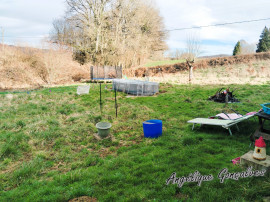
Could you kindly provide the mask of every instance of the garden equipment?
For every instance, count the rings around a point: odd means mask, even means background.
[[[270,103],[265,103],[267,104],[261,104],[261,105],[263,108],[264,113],[268,114],[269,116],[270,114],[270,110],[269,106],[270,108]]]
[[[216,92],[215,95],[209,97],[208,99],[212,101],[223,103],[228,103],[239,102],[239,101],[235,96],[233,93],[235,91],[230,91],[228,87],[226,90],[222,90],[225,88],[222,88]]]
[[[160,120],[149,120],[144,122],[143,121],[143,125],[144,137],[149,138],[156,138],[162,135],[162,121]]]
[[[98,130],[98,135],[102,138],[104,138],[108,136],[109,135],[111,126],[112,126],[111,123],[105,122],[100,122],[96,124],[96,126]]]
[[[232,133],[230,127],[234,126],[235,124],[239,132],[239,130],[237,124],[254,116],[254,114],[252,115],[245,115],[235,119],[215,119],[211,117],[209,118],[199,118],[193,119],[188,121],[188,123],[193,123],[192,131],[194,129],[195,125],[195,124],[206,125],[212,125],[221,126],[226,129],[229,130],[230,135],[232,135]]]
[[[265,127],[266,126],[268,125],[266,123],[270,121],[270,115],[266,113],[262,110],[259,111],[259,112],[254,115],[257,116],[259,120],[259,125],[257,129],[253,135],[252,138],[252,142],[255,142],[255,138],[258,138],[262,136],[264,140],[270,140],[270,132],[269,128]]]

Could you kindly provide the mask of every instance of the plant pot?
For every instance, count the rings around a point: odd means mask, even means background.
[[[104,122],[100,122],[96,124],[96,126],[98,130],[98,135],[102,138],[103,138],[107,137],[110,133],[110,129],[112,125],[110,124],[112,123]]]

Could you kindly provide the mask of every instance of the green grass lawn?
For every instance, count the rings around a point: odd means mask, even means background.
[[[164,65],[168,65],[173,64],[185,62],[185,60],[183,59],[179,60],[167,60],[155,61],[149,62],[144,65],[141,66],[145,67],[152,67]]]
[[[106,84],[102,84],[103,107],[101,115],[99,107],[99,91],[98,84],[91,84],[90,95],[76,96],[76,87],[51,88],[51,92],[47,89],[26,93],[15,93],[12,100],[8,99],[4,93],[0,93],[0,201],[64,201],[81,196],[90,196],[101,201],[138,201],[159,200],[222,201],[259,201],[266,196],[270,196],[270,180],[266,177],[257,177],[235,180],[226,180],[222,184],[217,177],[222,168],[228,168],[230,172],[244,171],[245,169],[231,163],[231,160],[242,155],[251,150],[249,136],[254,132],[258,125],[257,120],[252,119],[239,124],[240,132],[232,128],[233,136],[229,136],[228,131],[219,127],[207,127],[197,128],[193,131],[187,121],[196,117],[208,117],[229,109],[255,111],[261,109],[259,104],[270,102],[269,85],[255,86],[248,85],[234,86],[237,90],[237,97],[242,103],[230,104],[228,108],[223,104],[207,101],[208,96],[212,95],[223,86],[184,86],[160,85],[161,93],[156,96],[127,98],[123,93],[118,93],[119,115],[115,119],[114,100],[114,93],[104,89]],[[165,185],[166,181],[174,171],[178,177],[186,176],[198,170],[202,175],[213,175],[215,180],[204,182],[199,186],[194,182],[185,183],[180,189],[176,184]],[[142,122],[149,119],[161,119],[163,123],[163,135],[157,139],[147,139],[143,137]],[[103,119],[112,123],[112,140],[108,139],[99,141],[94,138],[93,134],[97,132],[95,124]],[[270,146],[268,141],[268,156]]]

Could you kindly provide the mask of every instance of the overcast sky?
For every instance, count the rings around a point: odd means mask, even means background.
[[[270,18],[269,7],[270,9],[270,0],[176,0],[153,0],[157,5],[163,18],[167,30],[186,28],[197,26],[202,26],[259,19]],[[52,21],[57,18],[63,16],[66,9],[65,0],[0,0],[0,26],[4,31],[4,42],[10,44],[27,44],[31,46],[41,46],[40,40],[44,37],[48,35],[52,27]],[[270,20],[222,26],[218,26],[169,32],[169,37],[167,41],[169,48],[173,50],[178,49],[184,50],[186,43],[187,36],[194,36],[201,41],[201,55],[228,54],[232,54],[233,48],[237,41],[242,39],[250,43],[257,43],[264,26],[270,27]]]

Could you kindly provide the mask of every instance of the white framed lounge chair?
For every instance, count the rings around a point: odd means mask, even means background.
[[[232,125],[236,125],[236,126],[239,132],[239,129],[237,125],[237,123],[239,123],[250,118],[254,116],[254,114],[252,115],[245,115],[239,118],[231,120],[218,119],[200,118],[196,118],[188,121],[188,123],[192,123],[193,124],[192,131],[194,128],[195,124],[206,125],[210,125],[221,126],[229,131],[229,132],[232,137],[232,133],[230,127],[234,126]]]

